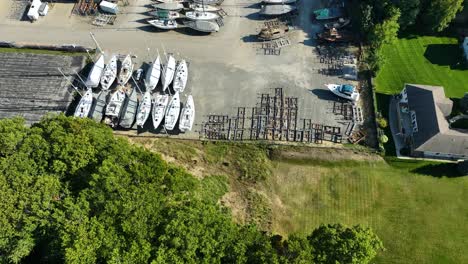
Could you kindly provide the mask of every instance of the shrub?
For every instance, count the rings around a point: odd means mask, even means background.
[[[376,118],[378,119],[376,120],[379,127],[383,129],[387,127],[388,125],[388,123],[386,119],[382,117],[378,117],[380,118]]]
[[[385,135],[381,135],[379,138],[379,142],[383,144],[387,143],[388,141],[388,137]]]

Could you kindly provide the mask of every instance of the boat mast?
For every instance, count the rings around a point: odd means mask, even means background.
[[[61,70],[60,68],[57,68],[58,70],[72,87],[73,87],[80,96],[83,97],[83,96],[80,92],[77,87],[73,85],[73,84],[66,76]]]
[[[86,88],[90,89],[83,80],[77,71],[75,69],[75,72],[78,78],[79,78]]]
[[[103,53],[103,52],[99,44],[96,39],[94,34],[91,32],[90,31],[90,35],[94,42],[96,46],[97,47],[96,52]]]
[[[140,93],[141,94],[143,94],[141,89],[139,87],[136,81],[133,76],[132,74],[131,78],[135,84],[136,86],[136,87]]]

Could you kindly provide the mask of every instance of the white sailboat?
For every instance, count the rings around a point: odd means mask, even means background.
[[[181,60],[178,64],[175,73],[173,84],[174,91],[179,92],[183,92],[185,89],[188,77],[188,69],[187,64],[185,60]]]
[[[325,84],[325,85],[331,92],[340,97],[356,102],[359,100],[360,95],[355,86],[347,84]]]
[[[147,70],[146,76],[144,82],[148,92],[154,90],[158,83],[161,75],[161,66],[159,54],[156,59],[152,64],[148,71]]]
[[[263,0],[263,3],[268,4],[292,4],[296,3],[297,0]]]
[[[93,89],[89,88],[88,89],[84,95],[82,97],[75,110],[74,116],[76,117],[85,118],[89,116],[89,113],[93,103],[93,95],[92,90]]]
[[[175,71],[176,62],[173,56],[171,55],[170,54],[168,60],[166,64],[163,68],[163,72],[161,78],[162,83],[163,87],[163,90],[164,92],[171,83],[173,79]]]
[[[193,10],[198,11],[205,12],[203,11],[211,12],[215,12],[220,11],[220,8],[216,6],[207,5],[196,3],[190,3],[189,6],[189,8]]]
[[[110,60],[109,62],[105,67],[104,72],[102,76],[100,81],[102,90],[108,90],[115,80],[117,76],[117,56],[113,55]]]
[[[192,21],[191,20],[187,20],[183,22],[185,24],[184,25],[197,31],[209,33],[218,32],[220,28],[217,22],[215,21],[196,20]]]
[[[127,55],[122,62],[120,72],[118,78],[118,83],[123,86],[128,82],[132,74],[133,70],[133,65],[132,60],[130,55]]]
[[[154,129],[157,129],[161,123],[164,117],[169,100],[169,96],[165,94],[157,94],[153,102],[152,118],[153,122]]]
[[[296,10],[297,8],[296,6],[284,4],[280,4],[282,5],[265,5],[261,7],[260,13],[261,15],[270,16],[277,16],[286,14]]]
[[[218,14],[204,11],[189,11],[185,13],[186,18],[192,20],[215,20],[219,18],[219,16]]]
[[[132,126],[135,120],[136,115],[138,110],[138,102],[137,93],[135,88],[133,88],[129,91],[127,88],[127,95],[128,99],[127,102],[122,110],[123,111],[120,116],[119,125],[119,126],[123,128],[130,129]]]
[[[176,1],[172,2],[165,2],[151,5],[155,8],[161,10],[176,11],[180,10],[184,8],[183,4],[179,2],[175,2]]]
[[[90,88],[95,88],[99,85],[104,68],[104,55],[102,52],[91,69],[87,78],[85,82],[85,85]]]
[[[179,129],[183,132],[191,131],[193,124],[195,116],[195,110],[194,103],[192,95],[189,95],[183,109],[182,110],[182,114],[180,118],[179,127]]]
[[[165,128],[168,130],[173,130],[179,118],[180,110],[181,110],[180,103],[180,97],[178,92],[176,92],[174,96],[172,98],[167,108],[165,115]]]
[[[172,29],[176,29],[178,27],[178,23],[174,20],[164,19],[155,19],[151,20],[148,20],[148,23],[157,28],[162,29],[168,30]]]
[[[105,123],[113,127],[117,126],[118,122],[119,122],[121,110],[127,96],[123,86],[120,86],[112,95],[106,108],[105,115]]]
[[[151,111],[151,95],[149,91],[146,91],[141,99],[137,114],[136,121],[137,126],[142,127],[143,127],[147,120]]]
[[[194,3],[202,4],[207,5],[217,5],[221,4],[224,0],[193,0]]]

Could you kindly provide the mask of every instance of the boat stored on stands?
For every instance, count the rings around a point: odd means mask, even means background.
[[[213,21],[198,20],[194,21],[186,20],[185,22],[184,20],[184,25],[194,30],[202,32],[209,33],[218,32],[220,28],[217,22]]]
[[[137,126],[142,127],[143,127],[147,120],[151,111],[151,95],[149,91],[146,91],[142,96],[138,109],[137,117],[136,118],[136,122]]]
[[[120,72],[118,76],[118,83],[123,86],[128,82],[132,74],[133,70],[133,63],[130,55],[126,55],[124,59],[121,64]]]
[[[161,10],[178,11],[183,9],[184,7],[182,3],[178,2],[166,2],[162,3],[154,4],[152,6],[157,9]]]
[[[154,90],[158,83],[161,75],[161,69],[160,56],[158,55],[154,62],[152,64],[148,71],[147,70],[146,76],[144,81],[147,91],[151,91]]]
[[[154,99],[153,101],[152,118],[154,129],[157,129],[161,123],[164,118],[169,100],[169,96],[166,94],[156,94]]]
[[[108,90],[110,87],[114,82],[117,76],[117,56],[113,55],[110,60],[109,62],[105,67],[104,72],[102,76],[100,81],[102,90]]]
[[[96,61],[93,65],[85,82],[85,85],[89,88],[95,88],[99,85],[104,68],[104,55],[105,54],[101,53]]]
[[[189,8],[196,11],[205,12],[217,12],[221,10],[219,7],[210,5],[206,5],[197,3],[190,3],[189,6]]]
[[[74,116],[76,117],[85,118],[89,116],[90,110],[93,104],[94,100],[92,90],[91,88],[88,88],[86,92],[82,97],[79,102],[75,110]]]
[[[116,127],[118,125],[120,117],[120,114],[123,106],[126,101],[127,97],[124,86],[121,86],[117,88],[117,89],[112,95],[106,108],[104,122],[112,127]]]
[[[175,29],[178,27],[178,23],[174,20],[162,19],[156,19],[152,20],[148,20],[148,23],[157,28],[167,30]]]
[[[174,91],[179,92],[183,92],[185,89],[187,83],[188,75],[188,69],[187,64],[185,60],[181,60],[178,64],[176,68],[175,73],[173,84]]]
[[[320,9],[313,11],[313,13],[315,17],[316,20],[326,20],[337,19],[344,16],[345,15],[345,11],[343,8],[337,7],[339,8],[334,7],[332,8],[326,8]]]
[[[348,18],[339,18],[338,21],[326,23],[325,22],[324,27],[327,29],[334,29],[332,28],[338,29],[342,28],[350,24],[351,20]]]
[[[131,90],[130,95],[128,95],[128,99],[122,116],[119,123],[120,126],[127,129],[131,128],[135,120],[135,118],[138,108],[138,102],[136,89],[135,88]]]
[[[260,14],[268,16],[277,16],[287,14],[292,12],[296,10],[297,8],[296,6],[284,4],[282,5],[264,5],[261,7]]]
[[[179,118],[181,108],[180,105],[180,96],[178,92],[176,92],[170,101],[170,102],[166,110],[165,117],[165,128],[168,130],[172,130],[174,129]]]
[[[186,18],[192,20],[201,20],[210,21],[218,19],[220,17],[218,14],[210,12],[202,11],[189,11],[185,13]]]
[[[195,110],[194,103],[192,95],[189,95],[183,109],[182,108],[182,112],[179,123],[179,129],[183,132],[191,131],[193,124],[195,116]]]
[[[169,56],[166,64],[163,68],[163,71],[161,76],[162,86],[162,90],[165,91],[169,86],[173,80],[176,64],[176,62],[172,54],[169,54]]]
[[[107,101],[107,97],[109,92],[107,90],[103,90],[98,94],[92,115],[92,118],[98,123],[102,121],[105,108]]]
[[[155,18],[163,20],[164,19],[168,20],[172,20],[176,19],[181,18],[181,17],[180,13],[175,11],[161,10],[154,10],[156,11],[151,11],[149,14],[155,17]]]
[[[360,95],[355,86],[347,84],[326,84],[325,86],[333,93],[338,96],[352,101],[356,103],[359,99]]]

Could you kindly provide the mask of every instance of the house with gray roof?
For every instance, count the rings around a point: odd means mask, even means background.
[[[413,84],[406,84],[404,88],[397,97],[396,107],[397,127],[397,132],[395,136],[400,137],[408,148],[411,156],[437,159],[468,160],[468,130],[456,129],[451,128],[447,118],[451,114],[453,103],[449,98],[446,98],[443,87]]]

